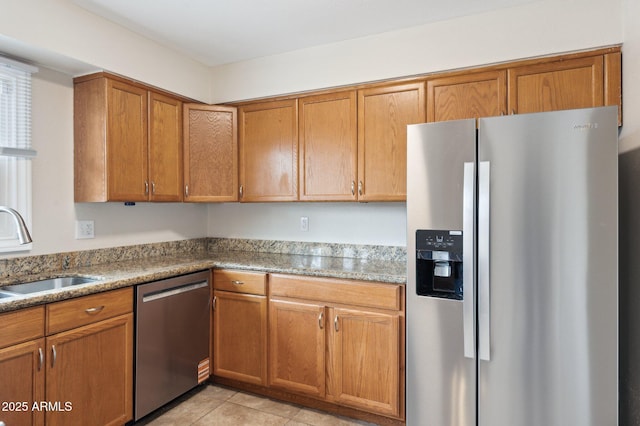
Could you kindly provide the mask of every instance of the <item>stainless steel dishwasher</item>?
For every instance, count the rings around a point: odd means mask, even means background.
[[[210,306],[209,271],[203,271],[137,286],[136,297],[135,397],[134,402],[134,419],[138,420],[198,385],[209,377]]]

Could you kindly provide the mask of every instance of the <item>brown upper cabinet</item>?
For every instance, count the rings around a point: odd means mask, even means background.
[[[484,72],[469,73],[430,79],[427,82],[427,121],[430,122],[496,116],[506,114],[507,93],[506,70],[496,70]]]
[[[142,86],[106,76],[100,73],[74,79],[74,173],[76,202],[123,201],[182,201],[182,102],[178,100],[152,91]]]
[[[299,98],[299,141],[300,147],[299,166],[299,199],[305,201],[350,201],[357,200],[356,184],[357,176],[357,107],[355,90]]]
[[[213,106],[198,104],[184,104],[184,178],[185,182],[184,201],[193,202],[223,202],[238,201],[238,148],[237,125],[237,109],[233,107]]]
[[[278,201],[294,201],[298,199],[298,120],[297,99],[286,100],[258,103],[241,106],[238,110],[239,117],[240,193],[240,201],[247,202]]]
[[[580,57],[556,60],[508,68],[508,108],[510,113],[523,113],[594,107],[610,105],[617,105],[621,109],[621,57],[620,52],[612,52],[594,56]],[[621,125],[621,110],[618,117]]]
[[[369,88],[358,91],[358,181],[357,186],[359,201],[401,201],[406,199],[406,125],[425,122],[425,95],[424,82]]]

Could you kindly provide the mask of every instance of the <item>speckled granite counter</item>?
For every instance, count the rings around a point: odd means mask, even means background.
[[[279,273],[375,281],[398,285],[406,282],[406,265],[402,248],[382,248],[378,246],[352,246],[325,244],[290,243],[243,240],[201,239],[187,242],[145,245],[108,249],[111,254],[105,254],[105,249],[88,252],[66,253],[45,256],[45,265],[28,258],[1,261],[0,287],[12,283],[30,281],[57,276],[72,275],[90,276],[100,278],[98,282],[80,285],[22,296],[0,299],[0,312],[22,308],[134,285],[210,268],[227,268]],[[347,257],[345,253],[359,257]],[[265,250],[279,251],[274,253]]]

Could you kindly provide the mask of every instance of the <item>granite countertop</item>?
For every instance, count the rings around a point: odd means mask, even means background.
[[[91,266],[81,266],[68,268],[54,272],[20,276],[20,282],[34,281],[57,276],[87,276],[101,278],[96,282],[15,297],[0,299],[0,312],[8,311],[134,285],[211,268],[222,268],[325,277],[382,282],[392,285],[401,285],[406,283],[406,263],[402,261],[292,254],[234,251],[210,251],[198,253],[148,257],[137,260],[129,260],[103,263]],[[0,281],[0,289],[5,285],[15,283],[15,279]]]

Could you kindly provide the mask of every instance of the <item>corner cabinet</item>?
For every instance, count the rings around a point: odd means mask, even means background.
[[[74,79],[74,197],[76,202],[137,201],[182,201],[182,101],[156,92],[142,86],[100,73]]]
[[[269,283],[269,386],[291,392],[313,397],[339,405],[397,419],[404,419],[404,287],[390,284],[323,278],[319,278],[272,274]]]
[[[238,201],[238,148],[237,125],[237,109],[233,107],[213,106],[189,103],[184,105],[184,198],[185,202],[225,202]]]
[[[239,123],[239,130],[240,182],[239,193],[241,202],[286,201],[294,201],[298,199],[298,119],[297,99],[257,103],[238,107]]]
[[[425,111],[424,82],[370,88],[358,90],[358,179],[357,188],[359,201],[404,201],[406,197],[406,151],[407,125],[426,122]]]

